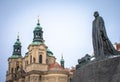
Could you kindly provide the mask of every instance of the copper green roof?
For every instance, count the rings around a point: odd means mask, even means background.
[[[61,58],[61,62],[64,62],[63,55]]]
[[[14,45],[21,45],[21,42],[18,40],[17,40]]]
[[[19,39],[19,35],[18,33],[17,40],[14,45],[21,45],[21,43]]]
[[[64,59],[61,59],[61,61],[64,61]]]
[[[40,23],[37,23],[37,25],[34,30],[41,30],[42,28],[40,25]]]
[[[47,52],[48,56],[53,56],[54,58],[53,54],[52,50],[51,52],[50,49],[47,48]]]
[[[39,45],[44,43],[42,42],[32,42],[31,46],[32,45]]]
[[[48,56],[50,56],[54,57],[52,54],[48,53]]]
[[[8,57],[12,59],[21,58],[23,56],[15,55],[10,56],[12,57]]]
[[[47,53],[49,53],[53,55],[52,51],[49,51],[51,50],[47,48]]]

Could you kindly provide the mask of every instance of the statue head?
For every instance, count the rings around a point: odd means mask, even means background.
[[[95,10],[94,15],[95,18],[99,16],[99,14],[97,10],[96,12]]]

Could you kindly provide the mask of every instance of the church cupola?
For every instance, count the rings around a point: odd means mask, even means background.
[[[34,34],[33,42],[38,42],[43,43],[44,42],[43,38],[43,34],[42,27],[41,27],[39,22],[39,18],[38,17],[38,22],[36,27],[35,28],[33,32]]]
[[[14,43],[13,48],[13,53],[11,57],[12,58],[21,57],[21,43],[19,39],[19,34],[17,37],[17,41]]]
[[[64,62],[65,62],[63,58],[63,54],[60,61],[62,67],[64,68]]]

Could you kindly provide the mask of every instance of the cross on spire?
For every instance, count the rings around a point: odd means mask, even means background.
[[[38,15],[38,21],[37,25],[40,25],[40,17]]]
[[[18,31],[17,39],[19,39],[19,33]]]

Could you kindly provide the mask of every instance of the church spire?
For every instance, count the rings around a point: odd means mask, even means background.
[[[64,62],[65,62],[63,58],[63,54],[62,53],[60,62],[62,67],[64,68]]]
[[[42,27],[40,25],[40,20],[38,15],[38,21],[37,25],[34,30],[33,32],[34,34],[33,43],[37,43],[35,42],[39,43],[43,43],[44,42],[43,38],[43,34]]]
[[[17,40],[18,42],[19,40],[19,33],[18,31]]]
[[[40,25],[40,19],[38,15],[38,21],[37,25]]]
[[[11,57],[9,58],[15,58],[22,57],[21,54],[21,46],[22,48],[21,43],[19,39],[19,33],[18,33],[16,42],[14,43],[13,48],[13,53]]]

